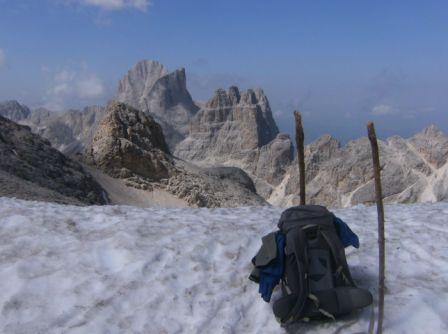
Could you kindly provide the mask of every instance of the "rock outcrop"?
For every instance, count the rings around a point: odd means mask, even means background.
[[[120,102],[113,102],[106,108],[105,115],[97,129],[92,142],[86,150],[84,159],[90,164],[96,166],[111,176],[123,178],[138,175],[146,178],[151,181],[155,181],[169,177],[172,166],[169,155],[169,151],[165,141],[161,127],[156,123],[152,117],[132,107]]]
[[[125,179],[128,186],[150,191],[157,189],[166,190],[177,197],[184,200],[190,205],[203,207],[231,207],[243,205],[263,205],[267,203],[262,198],[256,194],[252,180],[241,170],[236,168],[212,169],[201,168],[176,159],[171,156],[163,135],[162,129],[152,117],[132,107],[120,102],[113,102],[105,109],[105,114],[96,131],[91,145],[87,148],[84,156],[85,162],[98,168],[112,177]]]
[[[261,89],[250,90],[240,93],[237,87],[230,87],[228,91],[220,89],[216,91],[214,97],[192,118],[188,137],[176,146],[175,155],[183,159],[207,166],[219,165],[240,167],[254,178],[258,192],[264,196],[269,195],[271,188],[279,183],[292,159],[292,144],[288,135],[280,134],[273,118],[268,100]]]
[[[233,167],[222,167],[202,168],[180,161],[176,161],[176,165],[178,172],[167,181],[166,189],[173,194],[184,200],[192,206],[205,207],[228,207],[251,206],[258,206],[267,205],[267,202],[255,192],[255,187],[251,179],[243,170]]]
[[[116,95],[116,100],[126,103],[153,116],[162,127],[168,144],[172,151],[176,144],[183,139],[188,133],[188,127],[189,121],[193,115],[197,112],[198,108],[193,101],[186,87],[186,77],[184,69],[179,69],[169,73],[160,63],[153,61],[141,61],[134,66],[120,81]]]
[[[52,147],[48,141],[31,132],[29,127],[17,124],[5,118],[0,115],[0,167],[2,183],[0,194],[19,197],[25,199],[48,199],[63,203],[78,204],[105,204],[106,198],[104,191],[83,168],[80,164],[68,158]]]

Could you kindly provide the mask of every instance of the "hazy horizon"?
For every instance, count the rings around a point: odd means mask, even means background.
[[[286,1],[281,4],[275,1],[213,2],[203,0],[192,2],[169,0],[78,0],[14,1],[0,0],[0,100],[14,99],[31,107],[44,106],[51,109],[62,110],[96,104],[103,104],[113,96],[119,79],[138,61],[144,59],[157,60],[171,70],[186,67],[188,89],[195,100],[208,100],[216,89],[236,85],[242,89],[261,87],[269,98],[275,119],[281,131],[293,134],[292,111],[299,110],[303,113],[307,142],[327,133],[344,142],[365,135],[367,120],[374,120],[381,139],[393,135],[410,136],[433,123],[444,131],[448,132],[448,68],[446,64],[448,57],[448,3],[441,1],[409,1],[403,4],[380,1],[374,2],[346,1],[342,3],[330,3],[323,1]]]

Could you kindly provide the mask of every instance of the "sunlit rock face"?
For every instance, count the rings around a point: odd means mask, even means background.
[[[383,197],[386,202],[406,203],[444,200],[448,199],[448,137],[434,126],[430,126],[409,139],[405,139],[395,136],[379,142]],[[329,136],[323,136],[306,147],[306,179],[307,201],[311,203],[322,204],[333,207],[349,206],[363,203],[368,204],[374,203],[375,197],[371,151],[370,143],[366,137],[349,142],[344,148],[333,138]],[[293,205],[299,203],[299,174],[297,164],[293,163],[289,168],[282,182],[281,187],[276,188],[271,202],[281,205]]]
[[[292,145],[288,135],[280,134],[273,118],[268,100],[261,89],[250,89],[241,93],[237,87],[230,87],[228,91],[219,88],[206,104],[191,120],[188,137],[176,146],[174,154],[183,159],[204,165],[219,165],[240,167],[252,176],[257,187],[257,191],[265,197],[269,194],[273,185],[277,185],[281,179],[292,159]]]
[[[169,176],[169,169],[171,164],[169,160],[169,151],[165,141],[161,127],[156,123],[152,117],[134,108],[123,103],[113,102],[106,109],[105,114],[97,129],[92,142],[85,152],[85,160],[113,177],[127,176],[134,173],[153,180],[158,180]]]
[[[176,144],[185,138],[188,133],[189,122],[198,109],[186,87],[186,74],[183,68],[170,72],[162,65],[155,61],[144,60],[138,63],[120,80],[116,96],[116,100],[126,103],[153,116],[158,123],[162,126],[169,147],[173,150]]]

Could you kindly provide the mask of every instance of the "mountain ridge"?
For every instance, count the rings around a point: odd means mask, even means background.
[[[185,69],[169,70],[157,61],[140,61],[122,77],[115,96],[153,118],[161,126],[170,151],[177,157],[198,168],[223,167],[235,167],[243,169],[254,182],[257,193],[272,204],[284,206],[298,204],[298,170],[291,138],[286,134],[280,133],[272,113],[267,96],[258,88],[241,91],[235,85],[225,89],[217,89],[212,97],[204,103],[195,103],[187,89]],[[448,173],[444,170],[448,160],[448,136],[432,124],[409,138],[394,136],[379,141],[381,160],[383,167],[384,194],[386,201],[405,203],[420,201],[448,200]],[[365,137],[352,140],[343,145],[331,135],[323,135],[306,146],[306,175],[308,202],[340,207],[372,202],[371,161],[369,143]],[[68,155],[79,156],[92,142],[95,133],[104,115],[104,107],[87,107],[81,111],[74,110],[59,114],[43,109],[31,111],[16,101],[9,101],[0,105],[0,115],[5,115],[31,127],[33,131],[50,140],[53,146]]]

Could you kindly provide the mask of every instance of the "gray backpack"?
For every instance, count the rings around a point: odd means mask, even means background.
[[[289,208],[282,213],[278,226],[280,230],[286,237],[284,265],[284,271],[281,283],[283,296],[273,304],[273,310],[276,317],[281,323],[288,323],[301,320],[332,318],[349,313],[372,303],[372,296],[369,291],[356,287],[349,270],[345,255],[345,251],[334,225],[335,216],[324,207],[315,205],[303,205]]]

